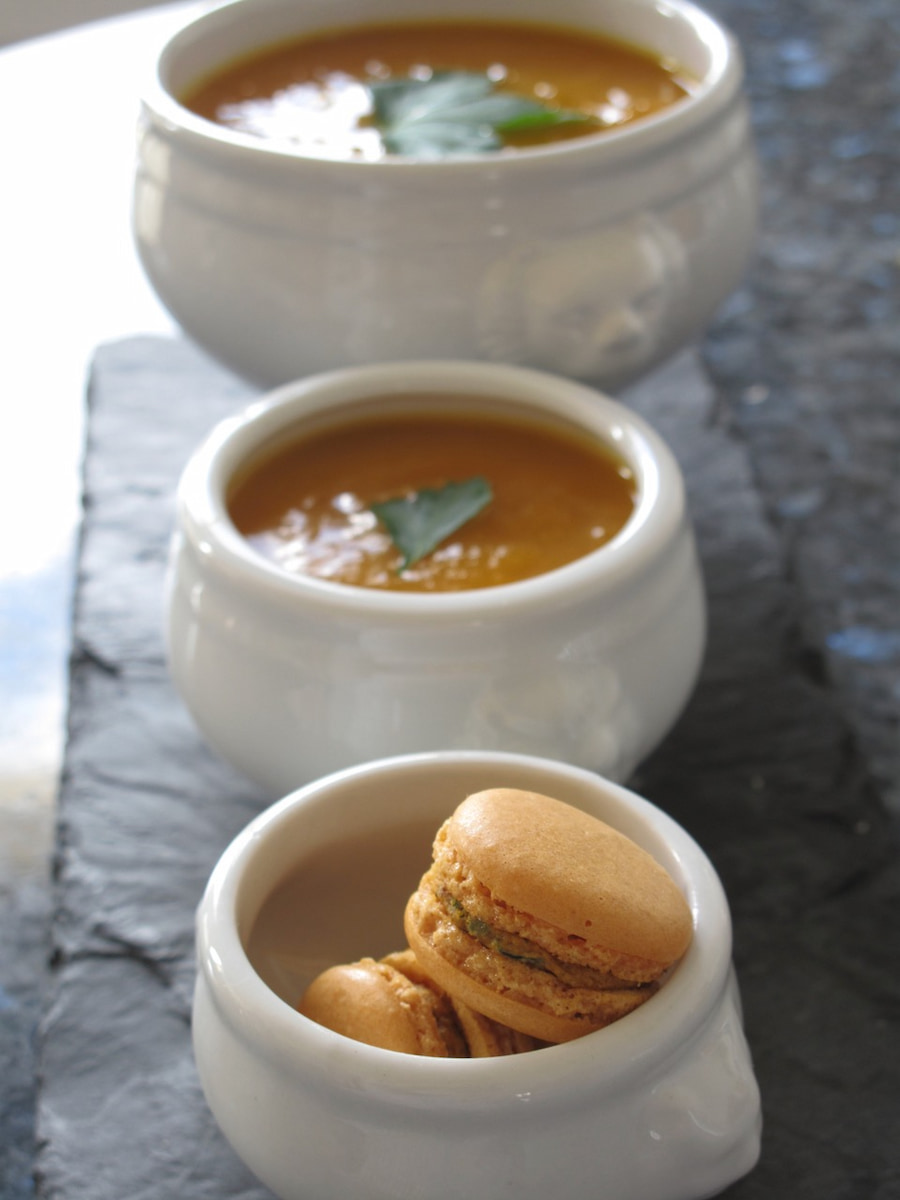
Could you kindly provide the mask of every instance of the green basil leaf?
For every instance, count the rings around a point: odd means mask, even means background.
[[[469,72],[437,72],[427,79],[405,78],[371,82],[367,85],[372,99],[374,116],[377,124],[388,127],[429,120],[481,100],[493,92],[493,86],[487,76]]]
[[[381,133],[386,150],[390,153],[422,157],[439,157],[455,153],[480,153],[501,148],[503,135],[576,122],[596,124],[595,119],[585,114],[549,106],[536,99],[496,90],[488,77],[473,71],[436,72],[428,80],[410,79],[372,81],[367,86],[372,100],[373,122]]]
[[[598,128],[602,125],[598,119],[574,110],[549,108],[535,101],[535,107],[530,110],[522,109],[495,127],[500,134],[507,134],[527,131],[533,129],[550,128],[573,124],[589,124]]]
[[[394,543],[403,555],[400,571],[404,570],[431,552],[444,540],[481,511],[492,500],[492,490],[489,483],[481,475],[459,482],[451,482],[439,488],[423,489],[409,495],[371,504],[371,510],[383,524]]]

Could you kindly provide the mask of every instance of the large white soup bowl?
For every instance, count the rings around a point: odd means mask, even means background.
[[[266,388],[312,372],[367,362],[447,357],[520,363],[615,388],[640,375],[697,335],[741,278],[755,237],[758,187],[739,48],[718,22],[685,0],[438,0],[427,7],[430,18],[524,19],[599,32],[674,60],[698,81],[696,93],[661,112],[615,130],[555,145],[434,162],[400,158],[374,162],[327,161],[219,126],[188,111],[178,99],[198,79],[242,54],[288,37],[349,24],[422,17],[421,0],[237,0],[190,23],[165,45],[142,103],[133,209],[134,232],[141,261],[159,296],[188,334],[226,365]]]
[[[197,919],[198,972],[192,1020],[195,1059],[210,1108],[238,1155],[282,1200],[549,1200],[695,1200],[715,1194],[753,1167],[759,1153],[760,1099],[742,1026],[738,989],[731,963],[731,924],[727,901],[712,865],[694,840],[658,808],[624,788],[567,765],[521,756],[448,752],[376,762],[344,772],[289,795],[255,819],[228,848],[211,876]],[[397,893],[397,872],[413,887],[430,860],[430,840],[445,817],[470,793],[492,786],[510,786],[552,795],[598,816],[630,837],[661,862],[681,887],[694,914],[694,937],[686,955],[656,996],[614,1025],[575,1041],[506,1058],[458,1060],[416,1057],[363,1045],[311,1022],[292,1007],[311,977],[302,967],[319,913],[299,910],[290,940],[259,957],[250,933],[267,900],[284,877],[302,872],[324,847],[338,848],[333,884],[355,933],[354,956],[379,956],[401,947],[403,909],[377,903],[382,892]],[[410,825],[423,831],[417,851],[401,862],[373,859],[369,891],[340,866],[340,846],[405,835]]]
[[[664,440],[627,408],[585,386],[527,369],[475,363],[433,362],[350,368],[283,386],[219,425],[195,453],[181,477],[166,599],[168,654],[173,680],[211,746],[276,796],[335,769],[387,755],[448,748],[483,748],[538,753],[624,778],[670,729],[694,686],[705,643],[704,589],[680,471]],[[226,508],[227,485],[241,465],[280,439],[362,414],[420,409],[424,407],[536,417],[584,432],[611,447],[629,464],[636,480],[636,508],[614,539],[576,562],[520,582],[465,592],[403,593],[343,585],[289,572],[263,558],[234,527]]]

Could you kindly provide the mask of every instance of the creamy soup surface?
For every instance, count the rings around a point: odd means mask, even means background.
[[[541,25],[468,20],[384,24],[332,31],[267,47],[230,64],[198,82],[180,98],[186,107],[207,119],[239,131],[292,146],[312,155],[337,159],[379,160],[391,152],[374,122],[370,83],[391,80],[427,80],[441,72],[472,72],[486,76],[497,90],[536,100],[551,108],[571,110],[590,118],[590,123],[569,123],[502,134],[502,148],[512,149],[602,132],[655,113],[690,94],[694,85],[675,63],[657,60],[638,49],[580,31]]]
[[[406,947],[403,920],[405,905],[431,861],[435,824],[420,822],[351,838],[311,853],[266,899],[244,942],[248,958],[267,985],[285,1001],[295,1007],[306,986],[325,968],[369,956],[378,958]]]
[[[572,429],[485,415],[435,411],[351,420],[280,444],[250,461],[232,480],[226,499],[231,519],[255,550],[287,571],[341,584],[398,591],[437,592],[471,590],[516,582],[556,569],[601,547],[621,530],[635,509],[635,482],[631,468],[604,443]],[[370,506],[477,477],[487,480],[493,493],[489,504],[424,556],[404,569],[402,552]]]

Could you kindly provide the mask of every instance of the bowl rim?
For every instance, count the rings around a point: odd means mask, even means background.
[[[274,605],[304,605],[337,614],[433,621],[499,615],[555,604],[562,605],[621,589],[659,561],[689,523],[683,472],[666,442],[644,419],[612,397],[582,383],[526,367],[457,360],[422,360],[341,368],[296,380],[277,388],[216,424],[196,449],[182,472],[177,491],[177,528],[202,563],[202,570],[226,584]],[[285,571],[253,549],[232,523],[225,505],[225,487],[236,468],[271,439],[303,419],[366,404],[393,393],[401,395],[421,390],[441,395],[467,394],[494,401],[502,406],[556,415],[602,438],[617,449],[633,469],[638,486],[636,507],[623,528],[610,540],[587,555],[547,572],[519,581],[486,588],[440,593],[402,592],[352,586]]]
[[[441,1112],[470,1108],[474,1084],[481,1102],[517,1104],[529,1092],[537,1104],[571,1100],[647,1077],[696,1039],[727,987],[731,975],[732,931],[728,902],[719,877],[703,849],[673,818],[637,793],[582,768],[537,757],[505,752],[439,751],[383,758],[339,771],[292,792],[256,816],[232,841],[213,869],[197,913],[197,966],[218,1014],[238,1038],[291,1077],[303,1077],[329,1092],[376,1092],[385,1106],[427,1096]],[[273,993],[248,960],[236,922],[243,869],[310,806],[335,803],[334,790],[365,777],[376,778],[398,772],[414,774],[439,771],[448,764],[515,766],[558,775],[603,795],[666,842],[678,864],[694,921],[694,937],[686,955],[658,995],[635,1011],[597,1033],[528,1054],[491,1059],[436,1059],[402,1054],[358,1043],[310,1021]]]
[[[456,155],[443,159],[423,159],[394,155],[373,162],[331,159],[220,126],[188,110],[171,92],[165,79],[168,66],[186,45],[236,18],[252,24],[253,9],[280,6],[288,0],[227,0],[221,5],[186,20],[163,44],[149,78],[141,89],[141,115],[166,136],[182,139],[197,151],[219,155],[236,166],[251,157],[258,168],[263,163],[275,170],[296,170],[299,164],[325,178],[334,173],[338,181],[348,172],[366,171],[373,181],[415,175],[419,180],[439,183],[450,170],[457,176],[481,178],[485,169],[504,172],[572,168],[578,169],[598,158],[607,170],[613,163],[654,154],[663,144],[670,146],[727,108],[739,95],[744,79],[743,55],[738,41],[724,24],[692,0],[630,0],[636,6],[659,12],[662,16],[681,20],[708,50],[711,67],[693,94],[622,128],[542,146],[518,148],[509,154]],[[329,28],[324,15],[315,28]],[[372,23],[387,18],[373,14]],[[573,20],[568,26],[578,28],[579,23]]]

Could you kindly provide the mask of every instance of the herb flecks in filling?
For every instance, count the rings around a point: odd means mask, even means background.
[[[534,943],[520,935],[497,929],[485,920],[468,912],[464,905],[448,891],[444,890],[437,895],[449,917],[458,928],[489,950],[538,970],[548,973],[567,986],[593,988],[599,990],[639,990],[656,987],[653,983],[640,983],[624,980],[610,973],[596,968],[567,963],[545,952]]]
[[[553,973],[547,957],[537,951],[536,947],[526,939],[514,934],[497,930],[484,920],[469,913],[459,901],[445,891],[442,897],[454,921],[461,929],[487,948],[515,960],[524,962],[534,968]]]

